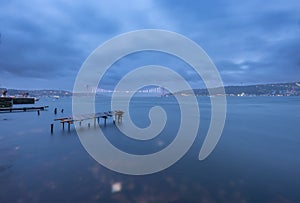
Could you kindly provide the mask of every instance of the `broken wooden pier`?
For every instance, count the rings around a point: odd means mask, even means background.
[[[81,126],[82,122],[82,121],[89,120],[93,120],[94,124],[94,127],[96,127],[97,123],[99,126],[100,122],[100,119],[104,119],[104,126],[106,126],[106,121],[108,118],[112,118],[113,119],[113,123],[122,121],[123,111],[109,111],[107,112],[95,113],[79,115],[72,117],[72,116],[61,118],[57,118],[53,120],[56,121],[61,121],[59,122],[63,125],[62,126],[63,131],[66,123],[68,126],[68,131],[70,131],[70,125],[73,124],[75,123],[73,122],[79,122],[79,126]],[[53,126],[51,129],[51,132],[53,132]],[[90,127],[90,123],[88,123],[88,127]]]

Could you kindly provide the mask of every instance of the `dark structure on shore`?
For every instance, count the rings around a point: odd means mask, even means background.
[[[23,93],[23,97],[7,97],[7,91],[8,90],[4,89],[2,90],[2,94],[0,98],[0,108],[12,107],[14,103],[15,104],[34,104],[35,102],[35,98],[31,98],[27,96],[30,94],[26,93]]]
[[[35,98],[17,98],[5,97],[1,97],[0,100],[0,108],[8,107],[12,107],[13,104],[34,104],[35,102]]]

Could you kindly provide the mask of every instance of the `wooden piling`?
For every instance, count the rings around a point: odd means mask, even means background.
[[[40,114],[40,110],[37,111],[38,117]]]
[[[104,126],[106,126],[106,124],[107,116],[103,116],[104,120]]]
[[[50,127],[51,134],[53,134],[53,132],[54,124],[51,124]]]

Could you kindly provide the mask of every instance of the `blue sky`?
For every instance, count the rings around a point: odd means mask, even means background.
[[[183,34],[198,43],[207,53],[217,66],[225,85],[299,81],[300,71],[300,4],[299,0],[273,0],[264,2],[259,0],[247,1],[228,0],[204,1],[154,1],[150,0],[120,1],[88,1],[54,0],[50,1],[26,0],[2,0],[0,10],[0,31],[1,35],[0,52],[0,87],[30,89],[63,89],[72,90],[75,78],[82,64],[92,51],[105,41],[117,35],[137,29],[165,29]],[[112,85],[127,71],[134,66],[130,56],[122,65],[122,70],[113,70],[105,83],[107,89]],[[196,89],[202,84],[198,76],[187,73],[179,61],[176,68],[187,74],[186,77]],[[150,63],[156,57],[149,54],[145,60],[140,55],[138,58]]]

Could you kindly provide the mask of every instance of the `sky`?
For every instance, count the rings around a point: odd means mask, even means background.
[[[72,90],[77,73],[85,60],[96,48],[106,41],[120,34],[140,29],[161,29],[176,32],[190,38],[203,48],[215,64],[225,85],[256,84],[300,81],[300,0],[275,0],[263,1],[259,0],[245,1],[229,0],[199,1],[189,0],[185,1],[175,0],[170,1],[148,0],[119,1],[115,0],[104,1],[38,0],[1,0],[0,12],[0,87],[23,89],[55,89]],[[198,76],[185,68],[185,64],[171,57],[154,53],[147,53],[130,56],[119,63],[119,68],[112,68],[103,86],[105,88],[113,88],[114,84],[127,72],[139,64],[159,64],[157,58],[171,63],[165,63],[184,75],[187,81],[195,88],[201,87],[203,84]]]

